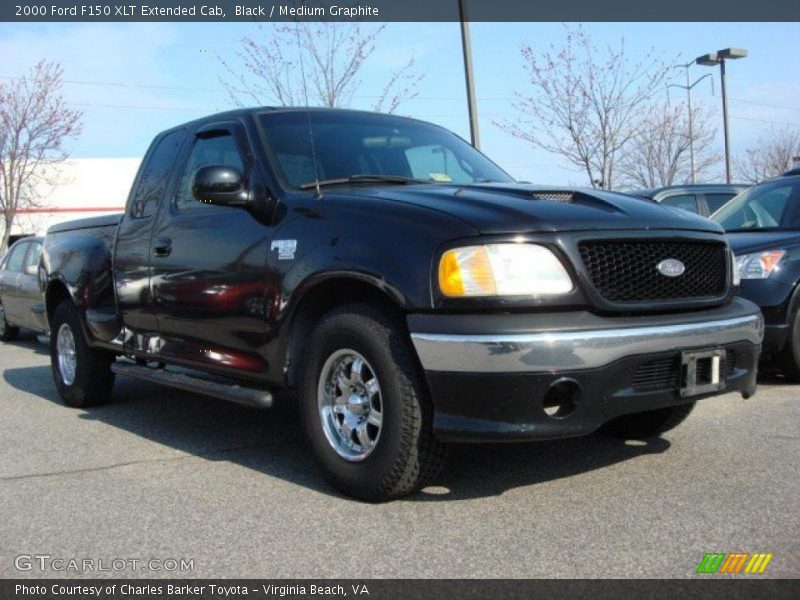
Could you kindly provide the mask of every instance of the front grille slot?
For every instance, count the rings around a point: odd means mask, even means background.
[[[582,260],[595,289],[606,301],[614,303],[633,303],[651,301],[669,301],[719,297],[725,295],[727,283],[727,253],[724,243],[712,241],[601,240],[580,242],[579,249]],[[685,265],[684,273],[676,277],[665,276],[657,270],[657,265],[667,259],[677,259]]]
[[[636,368],[631,380],[631,385],[635,391],[642,392],[664,390],[676,390],[680,387],[682,375],[681,370],[681,355],[677,354],[673,356],[655,359],[642,364]],[[732,375],[736,366],[736,355],[733,350],[727,349],[725,354],[724,361],[720,368],[721,375],[725,380]]]
[[[680,375],[681,361],[680,354],[676,356],[654,360],[640,365],[635,371],[632,380],[632,387],[638,391],[643,391],[669,389],[678,389],[680,382]]]

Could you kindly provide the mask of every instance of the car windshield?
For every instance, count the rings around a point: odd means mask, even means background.
[[[401,184],[424,182],[467,184],[486,182],[513,182],[512,178],[478,151],[456,135],[440,127],[409,119],[389,115],[333,111],[279,111],[261,114],[259,118],[264,129],[266,141],[285,181],[292,187],[310,187],[317,179],[324,184],[359,183]]]
[[[734,231],[800,229],[800,178],[792,178],[762,183],[747,190],[736,197],[711,216],[712,220],[718,223],[728,232]]]

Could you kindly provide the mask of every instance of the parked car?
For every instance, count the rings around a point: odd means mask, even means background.
[[[28,237],[20,240],[11,246],[0,264],[0,341],[11,341],[17,338],[21,327],[27,328],[39,333],[47,332],[47,322],[43,298],[38,280],[38,269],[43,239],[39,237]]]
[[[748,188],[746,184],[691,184],[639,190],[631,193],[634,195],[649,198],[658,202],[707,217],[717,211],[734,197]]]
[[[160,133],[147,152],[122,216],[90,219],[51,227],[44,243],[45,294],[52,339],[52,370],[57,390],[68,406],[85,407],[109,400],[115,373],[261,407],[270,406],[275,389],[296,389],[300,414],[311,448],[327,477],[344,493],[373,502],[396,498],[426,485],[441,468],[447,442],[538,440],[589,434],[602,426],[615,435],[644,438],[669,430],[686,418],[697,400],[725,392],[754,393],[763,319],[756,305],[733,295],[733,258],[721,227],[695,215],[611,192],[539,187],[518,183],[466,142],[443,128],[407,118],[345,109],[245,109],[204,118]]]
[[[713,215],[712,219],[725,228],[735,254],[741,281],[741,295],[760,305],[765,318],[765,335],[763,347],[763,362],[782,367],[790,381],[800,382],[800,294],[797,287],[800,280],[800,172],[792,175],[783,176],[754,186]]]

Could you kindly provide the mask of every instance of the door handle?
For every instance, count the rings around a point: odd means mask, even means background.
[[[170,255],[172,248],[172,240],[167,238],[163,238],[155,240],[153,247],[153,255],[156,257],[166,257]]]

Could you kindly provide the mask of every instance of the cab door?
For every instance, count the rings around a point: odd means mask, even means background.
[[[147,353],[157,327],[150,286],[151,270],[151,247],[152,233],[159,207],[164,202],[174,178],[174,165],[186,136],[185,129],[179,128],[164,132],[154,140],[147,152],[131,189],[124,216],[121,222],[114,247],[113,271],[117,305],[128,333],[125,343],[129,351],[139,354]]]
[[[233,167],[243,174],[245,182],[251,183],[255,166],[251,148],[241,122],[232,121],[207,125],[193,133],[185,149],[179,178],[171,201],[162,205],[153,235],[151,247],[152,294],[159,335],[157,354],[167,362],[174,362],[241,375],[248,372],[257,377],[265,372],[264,348],[267,343],[266,308],[272,300],[265,285],[267,254],[272,233],[270,225],[245,208],[205,205],[194,198],[190,188],[192,177],[198,168],[212,165]]]

